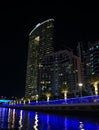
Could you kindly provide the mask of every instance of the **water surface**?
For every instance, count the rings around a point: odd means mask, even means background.
[[[18,130],[99,130],[99,118],[97,117],[79,117],[75,116],[59,115],[57,113],[57,115],[45,113],[35,112],[29,111],[19,110],[8,108],[0,108],[0,130]]]

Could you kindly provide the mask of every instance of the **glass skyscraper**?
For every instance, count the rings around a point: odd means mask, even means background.
[[[53,44],[53,30],[54,26],[53,24],[54,20],[53,19],[49,19],[45,21],[36,25],[36,27],[30,32],[29,37],[28,54],[27,66],[26,83],[25,93],[25,97],[30,97],[35,95],[38,94],[39,88],[39,82],[41,71],[40,73],[42,66],[43,68],[42,61],[44,57],[44,56],[48,55],[54,51]]]
[[[85,55],[85,63],[86,67],[85,65],[86,78],[87,77],[91,75],[94,75],[99,74],[99,41],[95,41],[97,42],[91,44],[90,42],[89,47]]]

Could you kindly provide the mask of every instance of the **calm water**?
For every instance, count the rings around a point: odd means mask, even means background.
[[[90,118],[78,117],[62,115],[60,117],[60,115],[44,114],[46,113],[35,112],[20,110],[13,109],[9,108],[0,108],[0,130],[6,129],[9,130],[9,129],[12,130],[99,130],[99,118]]]

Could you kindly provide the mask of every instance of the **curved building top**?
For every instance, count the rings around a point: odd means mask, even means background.
[[[50,19],[46,20],[42,22],[37,24],[33,30],[29,33],[29,36],[40,26],[48,22],[53,21],[55,20],[53,19]]]

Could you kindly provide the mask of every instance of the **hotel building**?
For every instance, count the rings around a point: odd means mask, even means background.
[[[42,66],[42,61],[44,56],[49,54],[53,52],[54,51],[53,44],[53,26],[54,28],[53,21],[55,20],[51,19],[49,19],[45,21],[36,25],[36,27],[30,32],[29,37],[28,54],[27,66],[26,83],[25,93],[25,97],[30,97],[39,93],[38,90],[38,84],[40,79],[41,69],[40,69]]]

